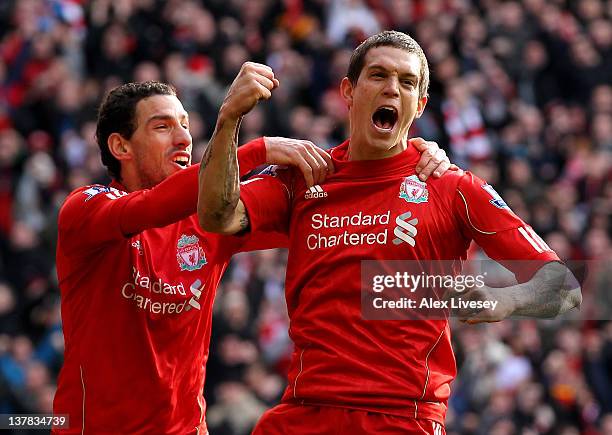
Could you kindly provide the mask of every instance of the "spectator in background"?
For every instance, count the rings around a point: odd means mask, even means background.
[[[487,160],[491,154],[491,149],[478,103],[470,94],[466,84],[458,79],[448,83],[447,92],[447,98],[442,105],[442,110],[444,115],[446,131],[449,137],[450,147],[453,155],[457,157],[459,165],[468,167],[472,162]]]

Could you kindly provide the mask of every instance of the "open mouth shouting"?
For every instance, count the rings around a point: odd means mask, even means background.
[[[372,116],[372,121],[374,126],[379,132],[384,133],[390,133],[394,128],[397,123],[398,119],[398,114],[397,109],[391,106],[381,106],[376,110]]]

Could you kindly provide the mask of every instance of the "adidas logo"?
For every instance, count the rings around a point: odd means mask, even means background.
[[[328,193],[323,190],[320,185],[316,185],[311,187],[306,191],[304,198],[307,199],[319,198],[323,198],[328,196]]]

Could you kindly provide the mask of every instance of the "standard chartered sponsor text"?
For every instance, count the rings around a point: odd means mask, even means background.
[[[379,225],[388,225],[390,217],[390,210],[385,213],[372,215],[359,212],[352,215],[338,216],[317,213],[312,215],[311,220],[311,226],[314,230],[343,228],[347,228],[339,234],[323,234],[319,232],[309,234],[306,239],[306,243],[309,250],[328,248],[336,246],[354,246],[366,244],[372,245],[377,244],[385,245],[387,242],[388,231],[386,228],[382,231],[372,232],[363,231],[363,227],[373,227]],[[352,232],[356,230],[359,232]]]
[[[133,301],[138,308],[156,314],[179,314],[183,312],[188,303],[188,299],[178,302],[161,302],[152,300],[151,297],[141,294],[143,290],[151,294],[180,295],[187,296],[183,283],[172,284],[162,281],[161,278],[154,279],[142,274],[133,266],[132,280],[125,283],[121,288],[121,295],[126,299]]]

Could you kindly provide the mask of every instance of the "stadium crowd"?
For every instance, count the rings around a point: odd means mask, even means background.
[[[51,413],[56,377],[62,362],[63,343],[57,281],[54,269],[57,212],[68,192],[81,185],[108,182],[94,137],[96,109],[104,92],[126,81],[163,80],[175,85],[190,117],[196,162],[213,130],[218,107],[242,63],[250,59],[270,65],[282,84],[270,101],[257,106],[242,123],[241,142],[261,135],[305,138],[325,148],[337,145],[346,134],[346,109],[337,89],[355,44],[382,29],[397,29],[413,35],[427,54],[432,74],[428,107],[411,134],[436,141],[450,152],[451,160],[492,183],[516,213],[531,224],[562,259],[588,263],[582,311],[568,319],[547,321],[516,320],[481,326],[453,325],[459,375],[454,384],[447,422],[448,435],[612,435],[612,217],[612,0],[119,0],[0,0],[0,413]],[[291,351],[283,291],[286,251],[274,250],[235,256],[220,288],[216,302],[206,388],[208,425],[212,434],[247,434],[263,411],[278,401],[284,388],[284,371]]]

